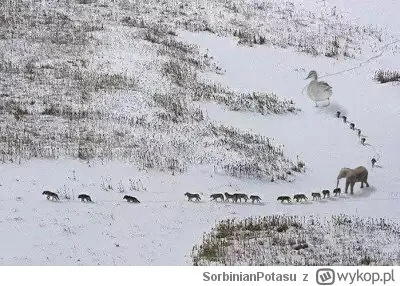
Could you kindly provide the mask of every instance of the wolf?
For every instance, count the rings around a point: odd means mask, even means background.
[[[327,196],[329,199],[330,195],[330,191],[328,190],[323,190],[322,192],[324,200]]]
[[[192,201],[192,199],[195,199],[196,201],[200,201],[201,199],[199,194],[194,194],[186,192],[184,195],[187,196],[188,200],[188,201]]]
[[[285,200],[286,201],[289,203],[291,202],[291,198],[288,196],[280,196],[276,199],[279,200],[280,200],[282,204]]]
[[[233,200],[231,201],[234,202],[235,196],[234,194],[230,194],[226,192],[224,193],[225,197],[225,201],[229,201],[229,199]]]
[[[221,201],[224,201],[224,195],[220,193],[216,194],[214,194],[210,195],[211,200],[215,200],[218,201],[216,200],[221,199]]]
[[[253,205],[255,201],[259,203],[261,202],[261,198],[259,196],[255,195],[251,195],[250,198],[251,202],[252,200]]]
[[[80,199],[83,203],[86,199],[87,202],[92,202],[91,197],[88,195],[84,194],[80,194],[78,197],[78,199]]]
[[[308,198],[303,194],[295,194],[293,198],[294,199],[298,202],[302,200],[306,201]]]
[[[57,194],[49,191],[45,191],[41,194],[44,195],[48,196],[47,197],[47,200],[50,200],[50,197],[52,201],[53,200],[59,201],[60,200]]]
[[[249,199],[247,195],[242,193],[236,193],[232,196],[234,196],[234,202],[237,202],[239,200],[241,203],[243,198],[245,201],[246,203],[248,199]]]
[[[126,202],[135,203],[140,203],[140,201],[136,198],[132,196],[128,195],[126,195],[122,198],[128,201]]]
[[[341,189],[339,188],[335,188],[333,191],[333,192],[335,195],[335,196],[339,195],[339,197],[341,193]]]
[[[315,200],[321,199],[321,194],[319,193],[312,193],[312,197],[314,201]]]

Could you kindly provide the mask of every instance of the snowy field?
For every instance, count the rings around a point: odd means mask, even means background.
[[[7,162],[0,165],[0,226],[3,242],[0,247],[0,265],[192,265],[190,254],[193,246],[201,242],[203,233],[209,231],[218,220],[277,214],[330,216],[341,213],[363,217],[386,218],[396,221],[400,220],[400,157],[399,152],[400,134],[400,85],[396,83],[380,84],[373,80],[374,74],[379,69],[399,70],[400,64],[400,34],[396,27],[400,27],[400,19],[393,14],[400,6],[396,1],[370,1],[360,4],[356,1],[327,0],[328,10],[335,5],[349,21],[384,28],[391,36],[381,47],[367,51],[354,58],[314,56],[298,52],[290,47],[285,49],[267,45],[239,45],[234,37],[177,29],[177,39],[198,46],[201,53],[207,53],[224,72],[216,73],[209,69],[198,76],[208,82],[214,82],[237,92],[273,92],[283,99],[292,100],[301,111],[293,113],[263,115],[255,112],[235,111],[213,101],[200,101],[195,103],[209,121],[272,138],[274,145],[283,147],[286,156],[295,162],[297,157],[307,165],[305,173],[296,173],[287,181],[274,181],[232,177],[214,170],[214,165],[195,162],[183,173],[164,172],[153,169],[142,170],[134,164],[113,160],[94,159],[89,161],[74,159],[37,159],[23,160],[20,164]],[[139,71],[147,83],[139,83],[145,89],[163,92],[169,84],[149,66],[143,65],[126,50],[132,45],[116,37],[111,40],[121,45],[103,47],[92,56],[107,59],[108,70],[123,71],[129,75]],[[335,188],[338,172],[343,167],[354,168],[361,165],[366,166],[369,172],[369,188],[360,189],[360,183],[356,184],[354,196],[347,194],[315,202],[283,204],[276,201],[277,196],[304,193],[310,197],[311,193]],[[146,100],[134,94],[123,95],[118,99],[106,97],[97,99],[103,109],[112,108],[112,113],[128,114],[133,110],[139,114],[148,113]],[[316,107],[306,94],[307,75],[310,70],[316,70],[321,78],[333,87],[333,95],[329,106]],[[262,204],[209,202],[210,193],[239,192],[258,195],[262,198]],[[334,115],[339,111],[363,131],[367,144],[362,145],[355,131]],[[293,2],[311,11],[318,11],[321,2],[297,0]],[[46,190],[60,194],[60,202],[47,201],[41,193]],[[201,202],[187,202],[184,192],[199,193],[202,198]],[[121,199],[126,193],[140,199],[141,204],[130,204]],[[81,203],[77,197],[81,192],[91,195],[94,203]],[[169,132],[160,132],[160,137],[171,144],[165,136],[175,137]],[[377,167],[371,168],[371,158],[378,158]],[[199,152],[200,146],[193,149],[186,152]],[[344,178],[339,185],[344,190]],[[152,56],[151,51],[142,56]],[[93,66],[100,66],[99,59]]]

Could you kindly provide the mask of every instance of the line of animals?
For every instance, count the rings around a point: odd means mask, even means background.
[[[322,198],[321,193],[317,192],[314,192],[310,195],[312,195],[312,200],[319,200],[327,198],[331,197],[330,196],[330,191],[328,190],[323,190],[322,193],[323,197]],[[308,199],[308,197],[304,194],[296,194],[293,196],[293,200],[296,200],[296,202],[305,201],[309,200]],[[280,196],[276,199],[279,201],[281,201],[281,203],[285,202],[285,201],[289,203],[291,202],[291,197],[289,196]],[[335,197],[336,196],[340,196],[341,192],[341,190],[340,188],[336,188],[332,191]]]
[[[60,201],[58,194],[49,191],[45,191],[41,194],[47,196],[47,200],[51,200]],[[86,194],[80,194],[79,196],[78,194],[78,199],[82,200],[80,201],[83,202],[93,202],[90,196]],[[130,203],[140,203],[140,201],[136,198],[132,196],[128,195],[126,195],[122,198],[125,200]]]
[[[224,194],[220,193],[218,193],[210,195],[210,197],[211,201],[215,200],[217,202],[219,198],[222,201],[231,201],[236,203],[237,201],[242,202],[242,198],[246,203],[250,199],[254,205],[254,202],[260,203],[261,202],[261,198],[259,196],[255,195],[251,195],[249,196],[243,193],[238,193],[230,194],[226,192]],[[202,200],[199,194],[195,194],[186,192],[184,195],[187,197],[188,201],[192,201],[193,200],[198,201]]]
[[[238,193],[230,194],[226,192],[224,194],[218,193],[210,195],[211,202],[212,200],[218,201],[218,199],[223,202],[230,201],[234,203],[242,202],[242,198],[246,202],[250,199],[253,205],[255,202],[260,203],[262,199],[257,195],[249,195],[242,193]],[[312,193],[312,200],[318,200],[328,198],[330,197],[330,190],[323,190],[322,192],[323,198],[319,192]],[[41,194],[47,196],[47,200],[51,200],[60,201],[58,194],[49,191],[45,191]],[[200,195],[187,192],[184,195],[187,197],[188,201],[200,201],[201,199]],[[307,201],[308,197],[304,194],[295,194],[292,199],[298,202],[302,201]],[[140,201],[135,197],[128,195],[124,195],[123,199],[130,203],[140,203]],[[83,202],[93,202],[90,196],[86,194],[81,194],[77,197]],[[283,202],[291,202],[291,196],[279,196],[276,200]],[[341,192],[341,188],[336,188],[332,191],[335,196],[340,196]]]
[[[363,136],[361,132],[361,129],[357,128],[356,127],[355,123],[351,122],[350,123],[347,119],[347,116],[341,115],[341,112],[339,111],[337,111],[336,116],[338,118],[342,118],[342,119],[344,123],[348,123],[351,125],[349,125],[351,130],[357,131],[357,134],[360,139],[360,141],[362,145],[366,145],[366,137]],[[377,160],[376,158],[372,158],[371,161],[372,167],[374,167],[377,162]]]
[[[251,199],[252,204],[261,202],[261,198],[256,195],[251,195],[249,196],[243,193],[238,193],[230,194],[226,192],[224,194],[220,193],[210,195],[211,201],[220,199],[220,201],[230,201],[235,203],[242,202],[242,198],[246,202]],[[316,192],[311,194],[312,196],[312,200],[319,200],[331,197],[330,196],[330,190],[323,190],[322,192],[323,198],[320,193]],[[202,200],[199,194],[195,194],[186,192],[184,195],[187,197],[188,201],[192,201],[193,200],[198,201]],[[308,198],[305,194],[295,194],[293,198],[297,203],[303,200],[307,202]],[[291,196],[279,196],[277,200],[283,202],[288,201],[286,202],[291,202]],[[340,196],[341,192],[341,188],[336,188],[332,191],[335,196]]]

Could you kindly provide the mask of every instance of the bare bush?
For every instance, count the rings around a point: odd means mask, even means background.
[[[256,266],[275,265],[300,265],[304,266],[319,265],[395,265],[399,264],[400,250],[399,246],[400,238],[400,228],[396,223],[382,219],[361,218],[356,216],[350,216],[342,215],[334,216],[330,219],[322,219],[318,217],[299,217],[280,215],[262,217],[251,217],[240,220],[229,219],[218,222],[210,232],[203,235],[202,244],[194,246],[191,254],[194,265],[251,265]]]
[[[375,72],[374,79],[375,80],[381,83],[393,82],[397,82],[400,81],[400,71],[381,70],[379,70]]]

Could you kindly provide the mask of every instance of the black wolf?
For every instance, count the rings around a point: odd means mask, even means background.
[[[339,195],[339,197],[341,193],[341,189],[339,188],[335,188],[333,191],[333,192],[335,195],[335,196]]]
[[[322,191],[323,197],[324,198],[328,197],[329,199],[330,195],[330,191],[328,190],[324,190]]]
[[[194,194],[186,192],[184,195],[187,196],[188,200],[188,201],[192,201],[192,199],[195,199],[196,201],[200,201],[201,199],[199,194]]]
[[[215,200],[218,201],[216,200],[221,199],[221,201],[224,201],[224,195],[220,193],[216,194],[214,194],[210,195],[211,200]]]
[[[80,194],[78,197],[78,199],[80,199],[83,203],[84,201],[91,202],[92,202],[91,197],[88,195],[84,194]]]
[[[234,201],[237,202],[239,200],[241,203],[242,199],[244,199],[246,203],[248,199],[249,199],[247,195],[242,193],[236,193],[232,196],[234,196]]]
[[[280,196],[276,199],[279,200],[280,200],[282,204],[285,200],[286,201],[289,202],[287,203],[291,202],[291,198],[288,196]]]
[[[128,201],[126,202],[135,203],[140,203],[140,201],[136,198],[132,196],[128,195],[126,195],[122,198]]]
[[[316,200],[321,199],[321,194],[319,193],[312,193],[313,200]]]
[[[230,194],[226,192],[224,193],[225,197],[225,201],[229,201],[229,199],[231,199],[233,203],[235,199],[235,195],[234,194]]]
[[[261,202],[261,198],[259,196],[255,195],[251,195],[250,198],[251,202],[252,200],[253,205],[255,201],[259,203]]]
[[[295,194],[293,198],[294,199],[298,202],[302,200],[306,201],[308,198],[303,194]]]
[[[47,197],[47,200],[50,200],[50,198],[53,200],[58,200],[58,201],[60,200],[57,194],[49,191],[45,191],[41,194],[44,195],[48,196]]]

